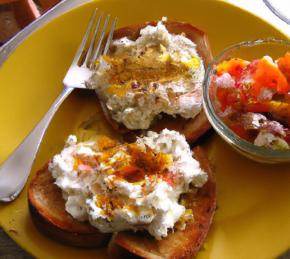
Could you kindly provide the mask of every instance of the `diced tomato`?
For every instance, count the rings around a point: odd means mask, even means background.
[[[228,106],[237,106],[235,105],[240,103],[239,97],[239,93],[235,91],[231,91],[229,95],[227,97],[227,102]]]
[[[221,110],[223,111],[228,107],[230,106],[231,107],[235,105],[235,104],[239,102],[238,93],[238,92],[230,88],[218,88],[216,94],[219,102],[221,106]]]
[[[241,104],[246,104],[248,102],[248,98],[247,93],[246,93],[242,91],[241,90],[239,94],[240,96],[240,100]]]
[[[258,59],[254,60],[247,66],[247,72],[251,74],[252,74],[256,71],[257,67],[258,64],[260,60]]]
[[[226,99],[227,101],[228,89],[226,88],[219,88],[221,87],[217,88],[217,90],[216,95],[219,102],[221,106],[221,110],[223,111],[225,110],[227,106],[227,102]]]
[[[287,79],[289,84],[290,82],[290,52],[288,52],[282,57],[281,57],[277,60],[278,66],[280,70],[284,75]]]
[[[249,62],[245,60],[237,58],[232,58],[232,59],[224,61],[217,66],[216,71],[217,75],[219,76],[225,73],[226,72],[235,77],[238,78],[240,77],[242,73],[244,68],[249,64]]]
[[[290,87],[285,76],[283,74],[279,69],[264,58],[261,58],[257,65],[257,69],[255,71],[253,75],[254,83],[251,88],[251,92],[254,96],[258,97],[260,93],[262,88],[269,88],[274,90],[278,93],[280,93],[284,94],[290,91]]]
[[[223,119],[226,125],[241,138],[251,142],[253,142],[257,132],[252,130],[247,130],[239,119],[239,115],[249,112],[253,113],[264,114],[269,121],[276,121],[278,124],[272,123],[271,125],[278,133],[279,127],[286,130],[286,137],[284,138],[290,145],[290,84],[290,51],[285,56],[278,59],[277,64],[272,63],[267,57],[260,59],[254,60],[250,63],[246,61],[237,58],[222,62],[217,66],[216,75],[218,77],[228,72],[235,81],[234,87],[227,88],[222,85],[216,87],[216,97],[220,104],[220,108],[223,113],[228,107],[232,111],[229,116],[223,115]]]
[[[236,123],[237,124],[232,124],[230,125],[230,129],[234,132],[240,137],[244,139],[248,139],[248,134],[246,130],[241,125]]]

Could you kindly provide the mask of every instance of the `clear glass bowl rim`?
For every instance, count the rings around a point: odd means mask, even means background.
[[[259,157],[273,159],[290,160],[290,150],[273,150],[273,149],[256,146],[244,140],[238,136],[231,130],[227,126],[219,117],[215,112],[214,108],[211,102],[209,94],[210,80],[211,75],[214,73],[214,67],[226,53],[239,48],[246,47],[251,47],[264,44],[277,44],[287,46],[290,48],[290,41],[281,39],[269,38],[264,39],[259,39],[251,41],[244,41],[230,46],[223,50],[220,54],[215,57],[206,70],[205,79],[203,83],[203,104],[205,112],[211,124],[216,131],[220,135],[224,138],[232,145],[237,147],[244,152],[253,154]]]

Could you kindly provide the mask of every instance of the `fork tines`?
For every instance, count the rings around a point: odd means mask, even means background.
[[[92,17],[90,20],[88,27],[81,44],[75,59],[79,66],[85,67],[91,69],[95,67],[96,61],[101,55],[105,55],[109,49],[110,45],[116,25],[117,19],[116,17],[111,17],[111,14],[106,14],[102,11],[98,11],[97,8],[93,13]]]

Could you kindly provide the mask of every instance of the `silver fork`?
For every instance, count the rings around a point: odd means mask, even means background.
[[[111,19],[110,15],[105,15],[96,9],[93,13],[92,17],[89,22],[86,32],[69,69],[63,81],[64,87],[63,91],[60,94],[42,119],[23,141],[0,167],[0,201],[5,202],[10,202],[15,199],[24,187],[31,170],[32,165],[35,159],[38,150],[45,132],[52,118],[66,97],[72,92],[74,88],[85,88],[85,81],[89,79],[92,74],[92,69],[94,66],[96,60],[102,55],[106,54],[110,45],[117,20],[115,17]],[[104,37],[108,31],[108,38]]]

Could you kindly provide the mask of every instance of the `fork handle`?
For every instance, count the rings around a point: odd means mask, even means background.
[[[32,165],[34,161],[45,132],[52,118],[62,103],[68,95],[72,92],[73,88],[69,88],[65,87],[61,93],[57,98],[43,118],[41,120],[23,141],[0,167],[0,201],[5,202],[9,202],[14,200],[18,195],[24,187],[31,170]]]

